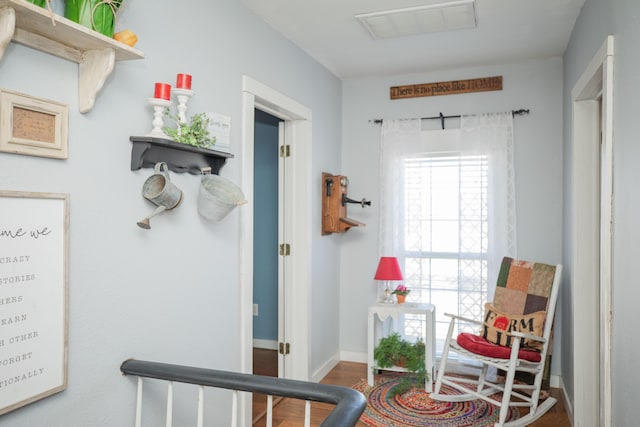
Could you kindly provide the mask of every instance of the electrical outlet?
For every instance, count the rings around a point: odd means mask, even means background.
[[[258,304],[253,304],[253,316],[258,316],[259,314],[259,308]]]

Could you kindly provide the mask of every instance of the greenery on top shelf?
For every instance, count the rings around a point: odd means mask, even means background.
[[[186,144],[202,148],[210,148],[216,143],[216,138],[211,136],[210,135],[208,130],[209,118],[205,113],[199,113],[192,116],[190,123],[181,123],[178,118],[170,114],[167,108],[165,115],[176,122],[177,128],[165,127],[163,129],[168,136],[177,142]]]
[[[389,368],[394,366],[405,367],[411,374],[404,376],[392,392],[393,395],[401,394],[409,390],[414,387],[424,387],[425,382],[428,378],[428,374],[425,366],[425,346],[423,341],[419,339],[414,343],[404,340],[396,331],[387,336],[382,338],[377,346],[374,350],[374,359],[378,368]]]

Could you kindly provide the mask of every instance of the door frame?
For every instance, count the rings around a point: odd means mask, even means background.
[[[572,254],[571,265],[573,328],[573,425],[577,427],[593,425],[594,420],[599,420],[598,426],[611,427],[611,302],[613,218],[613,76],[614,37],[609,35],[572,90],[572,203]],[[599,331],[598,339],[594,340],[594,331]],[[583,357],[590,354],[595,357]]]
[[[311,255],[311,211],[312,201],[311,168],[312,114],[311,109],[246,75],[242,79],[242,132],[241,155],[241,178],[245,195],[250,207],[241,211],[240,242],[240,350],[241,372],[252,373],[253,309],[253,247],[254,243],[253,226],[254,216],[252,207],[254,198],[254,130],[255,108],[284,120],[284,139],[291,147],[287,175],[287,181],[284,205],[284,224],[288,237],[288,242],[292,249],[282,270],[285,298],[289,303],[281,307],[287,330],[287,339],[292,350],[285,363],[286,379],[310,380],[310,311]],[[251,425],[251,395],[243,393],[240,404],[241,425]]]

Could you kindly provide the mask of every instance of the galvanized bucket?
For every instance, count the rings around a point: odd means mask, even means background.
[[[235,184],[229,180],[218,175],[204,174],[201,179],[198,201],[198,211],[201,216],[210,221],[219,222],[231,212],[234,208],[247,202],[244,198],[242,190]]]

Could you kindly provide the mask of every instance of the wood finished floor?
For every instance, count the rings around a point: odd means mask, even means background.
[[[283,399],[273,408],[273,427],[298,427],[304,425],[304,402],[292,399]],[[366,379],[367,368],[366,364],[349,362],[341,362],[320,382],[350,387],[362,379]],[[566,411],[561,391],[557,389],[550,389],[551,395],[559,401],[541,418],[529,426],[533,427],[571,427]],[[275,351],[254,349],[254,373],[264,375],[277,376],[277,355]],[[311,426],[318,426],[333,409],[333,405],[312,403],[311,408]],[[262,427],[266,425],[265,417],[260,415],[266,413],[266,397],[254,395],[254,426]],[[356,427],[366,427],[364,423],[359,422]],[[525,410],[521,409],[524,415]]]
[[[253,373],[257,375],[278,377],[278,365],[277,352],[274,350],[270,350],[255,348],[253,350]],[[266,413],[267,396],[259,393],[253,393],[253,400],[252,415],[253,425],[265,425],[264,417]],[[274,402],[275,408],[282,400],[282,398],[274,398]]]

